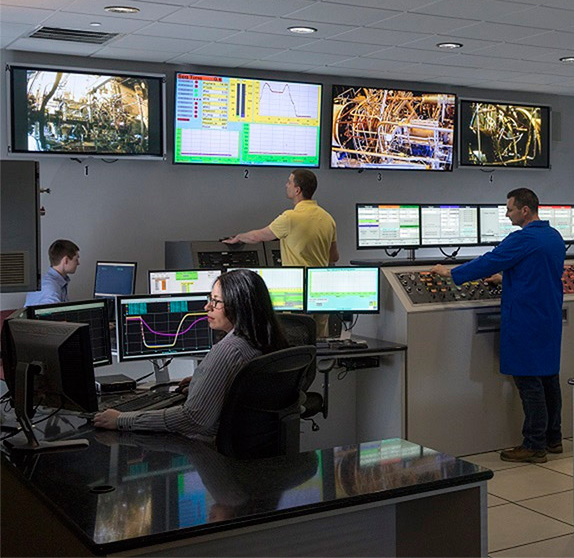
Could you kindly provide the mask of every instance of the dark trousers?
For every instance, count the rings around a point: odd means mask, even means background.
[[[513,376],[521,398],[525,417],[522,431],[523,437],[523,446],[529,449],[544,450],[548,444],[552,444],[561,441],[562,437],[561,428],[561,410],[562,404],[559,374],[551,376]]]

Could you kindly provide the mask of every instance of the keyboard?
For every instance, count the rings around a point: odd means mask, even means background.
[[[368,348],[367,342],[363,341],[352,340],[332,339],[327,339],[324,341],[318,341],[316,345],[318,349],[325,348],[333,350],[348,351],[359,350],[363,350]]]
[[[121,412],[139,411],[161,409],[181,404],[186,400],[187,395],[177,392],[155,391],[150,391],[119,403],[112,408]]]

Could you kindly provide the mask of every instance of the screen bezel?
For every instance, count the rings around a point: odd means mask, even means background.
[[[148,294],[152,295],[153,294],[197,294],[195,293],[151,293],[151,277],[153,273],[167,273],[190,272],[210,272],[219,271],[220,275],[226,271],[221,268],[190,268],[188,269],[160,269],[148,270]],[[197,291],[201,294],[205,293],[207,291]]]
[[[515,101],[517,102],[460,97],[458,101],[458,135],[457,166],[464,168],[480,168],[514,170],[548,170],[551,168],[550,155],[552,139],[551,135],[552,131],[552,107],[549,105]],[[462,133],[463,120],[462,122],[463,110],[462,105],[465,104],[478,103],[482,103],[494,105],[527,107],[540,108],[547,111],[546,133],[547,141],[547,149],[546,162],[545,166],[539,166],[497,165],[491,163],[482,165],[464,162],[462,155],[463,146]]]
[[[135,288],[137,276],[137,262],[125,262],[127,261],[118,262],[106,260],[96,261],[94,276],[94,286],[93,293],[94,297],[101,298],[109,298],[117,296],[126,296],[128,295],[115,294],[111,293],[105,294],[100,294],[96,293],[97,278],[98,270],[98,266],[103,265],[133,266],[134,269],[132,285],[132,294],[135,293]]]
[[[123,295],[118,295],[115,300],[116,307],[115,308],[117,321],[116,322],[117,353],[119,362],[127,362],[145,360],[151,360],[165,358],[173,358],[182,356],[205,355],[210,351],[214,344],[213,331],[210,327],[209,332],[211,340],[211,346],[209,349],[193,350],[182,352],[172,352],[160,353],[153,355],[149,354],[145,355],[131,356],[126,358],[123,349],[124,335],[120,309],[123,300],[153,299],[166,299],[182,297],[187,295],[181,294],[165,294],[159,295],[145,294]],[[202,297],[207,305],[207,296],[211,293],[205,292],[203,293],[195,293],[187,296],[193,296]]]
[[[26,318],[31,319],[42,320],[36,313],[37,310],[65,308],[90,304],[96,304],[102,308],[103,329],[108,333],[104,338],[106,360],[101,362],[93,362],[94,368],[113,364],[111,345],[110,330],[110,324],[107,300],[103,298],[96,298],[77,301],[73,301],[50,304],[34,305],[26,308]],[[67,322],[70,323],[84,323],[82,322]],[[46,321],[56,321],[54,320],[43,320]],[[65,320],[56,320],[60,322]]]
[[[270,167],[287,169],[294,168],[319,169],[321,166],[323,123],[323,100],[324,88],[323,84],[319,82],[298,80],[297,81],[289,80],[270,79],[232,75],[214,74],[176,70],[174,74],[173,101],[173,143],[172,164],[177,165],[184,165],[198,166],[202,165],[209,166],[229,167],[231,168],[240,166],[248,168]],[[317,165],[306,165],[295,162],[282,164],[266,163],[247,163],[243,162],[231,163],[191,162],[176,161],[175,143],[176,139],[176,122],[177,76],[179,73],[202,76],[235,79],[246,79],[256,81],[280,82],[309,85],[315,85],[319,87],[319,103],[318,148]]]
[[[351,266],[329,267],[312,267],[305,267],[305,284],[306,288],[305,299],[305,312],[309,314],[364,314],[368,315],[379,314],[381,309],[381,271],[379,266]],[[363,309],[359,310],[353,310],[349,309],[343,310],[321,309],[320,310],[310,309],[308,304],[309,300],[308,299],[310,290],[308,286],[309,284],[309,274],[316,270],[337,270],[354,269],[352,270],[376,269],[378,278],[377,283],[377,310],[367,310]]]
[[[443,91],[424,91],[417,89],[409,89],[371,85],[360,85],[332,84],[331,91],[331,103],[330,108],[331,120],[329,144],[329,169],[357,171],[374,171],[379,172],[392,170],[393,171],[416,172],[431,172],[436,173],[453,172],[456,163],[455,159],[457,151],[456,147],[458,142],[458,128],[457,123],[459,119],[459,107],[458,96],[456,93]],[[335,96],[335,87],[356,88],[360,88],[409,92],[414,94],[427,95],[449,95],[454,97],[454,108],[453,129],[452,160],[449,168],[443,169],[411,168],[387,166],[369,166],[345,167],[333,166],[332,161],[333,133],[334,122],[333,121],[334,113],[333,109]]]
[[[455,203],[446,203],[429,204],[427,203],[419,205],[420,211],[420,232],[421,244],[420,248],[429,248],[462,247],[473,247],[480,246],[480,219],[479,204]],[[477,215],[477,241],[470,243],[437,243],[425,244],[423,241],[423,207],[428,207],[439,208],[446,205],[462,207],[475,208]]]
[[[77,157],[127,160],[131,159],[160,161],[167,159],[166,126],[166,75],[144,72],[132,72],[120,71],[97,68],[76,67],[15,63],[6,66],[8,108],[7,112],[8,128],[8,152],[28,157]],[[160,154],[144,153],[146,154],[128,153],[73,151],[35,151],[15,149],[14,86],[13,73],[14,69],[25,70],[51,71],[75,74],[98,74],[122,77],[129,77],[159,80],[159,102],[158,121],[159,148]]]
[[[357,202],[355,205],[355,224],[356,246],[357,250],[366,250],[395,249],[416,249],[421,248],[421,236],[422,232],[421,219],[421,208],[420,204],[400,203],[393,203],[389,202],[381,203],[375,203]],[[358,221],[359,217],[359,207],[372,206],[376,205],[386,205],[409,206],[413,206],[417,207],[419,218],[419,233],[418,235],[419,239],[417,244],[384,244],[373,246],[359,246],[359,225]]]

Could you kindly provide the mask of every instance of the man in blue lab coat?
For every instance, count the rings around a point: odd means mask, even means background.
[[[547,461],[546,452],[562,453],[561,414],[561,394],[559,380],[562,328],[562,311],[563,293],[562,278],[565,255],[565,245],[560,233],[538,217],[539,201],[535,193],[524,187],[507,193],[507,217],[521,229],[509,234],[496,248],[472,261],[450,269],[440,264],[433,267],[430,271],[443,276],[450,276],[457,285],[486,276],[493,281],[502,281],[500,352],[500,369],[503,374],[512,375],[521,397],[525,418],[523,428],[523,442],[519,447],[501,452],[501,459],[505,461],[542,463]]]

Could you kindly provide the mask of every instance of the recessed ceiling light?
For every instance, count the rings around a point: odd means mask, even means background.
[[[141,10],[140,9],[136,7],[124,6],[106,6],[108,7],[104,7],[105,11],[116,13],[129,14],[137,13]]]
[[[559,60],[563,63],[574,63],[574,56],[564,56],[566,57],[561,57]]]
[[[317,29],[312,27],[302,26],[293,26],[288,28],[289,31],[293,33],[300,34],[309,34],[317,32]]]
[[[100,22],[91,22],[89,25],[93,27],[98,27],[102,25]]]
[[[445,49],[455,49],[462,48],[463,44],[462,43],[452,42],[444,42],[440,43],[435,44],[438,48]]]

